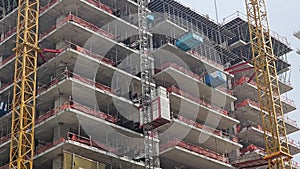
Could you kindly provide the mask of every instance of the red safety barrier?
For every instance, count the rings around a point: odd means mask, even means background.
[[[218,107],[212,105],[204,101],[204,100],[194,96],[173,86],[170,87],[166,90],[170,93],[172,92],[182,96],[191,100],[206,107],[214,110],[218,112],[227,116],[228,116],[228,112],[225,110]]]
[[[288,143],[298,148],[300,148],[300,142],[290,138],[288,138]]]
[[[4,34],[5,35],[0,36],[0,42],[4,41],[6,39],[15,33],[16,33],[17,29],[17,27],[15,27],[13,28]],[[46,5],[40,8],[39,13],[40,11],[40,14],[44,12],[44,11],[52,6],[57,2],[59,1],[57,0],[53,0]]]
[[[89,138],[72,133],[69,132],[67,138],[70,140],[84,144],[90,146],[95,147],[102,150],[109,152],[111,152],[115,154],[118,154],[118,148],[106,145],[98,141],[93,140],[90,138]]]
[[[204,76],[201,76],[185,68],[174,63],[168,62],[163,64],[159,67],[161,68],[158,68],[157,73],[169,67],[175,68],[175,69],[180,71],[185,74],[188,75],[193,78],[201,82],[202,83],[204,83]],[[231,95],[233,95],[233,92],[230,90],[222,86],[220,86],[215,89],[217,89]]]
[[[5,165],[0,167],[0,169],[9,169],[9,164],[7,164]]]
[[[40,14],[47,10],[48,9],[52,6],[57,2],[59,1],[57,0],[53,0],[51,1],[46,5],[40,8],[39,13],[40,11]]]
[[[225,163],[229,163],[228,159],[220,154],[218,154],[218,153],[208,149],[205,149],[199,146],[193,145],[189,143],[175,139],[167,143],[160,146],[160,151],[162,151],[175,146],[178,146],[183,148],[194,152],[200,154],[204,155],[204,156],[212,158]]]
[[[107,58],[95,53],[90,50],[88,50],[77,45],[73,44],[71,45],[75,45],[76,49],[76,51],[81,52],[79,53],[85,54],[100,61],[101,61],[113,66],[117,64],[113,61]]]
[[[234,85],[235,87],[242,84],[246,83],[250,82],[249,83],[253,85],[256,86],[257,85],[255,81],[252,80],[249,82],[250,79],[249,77],[241,77],[239,80],[235,81]]]
[[[4,136],[0,138],[0,144],[2,144],[6,142],[10,139],[10,134],[5,136]]]
[[[112,10],[110,7],[99,2],[92,0],[85,0],[88,2],[93,5],[94,5],[99,8],[104,10],[109,13],[112,14],[113,11]]]
[[[255,151],[259,153],[264,154],[266,153],[264,149],[260,147],[256,146],[252,144],[250,144],[250,145],[241,149],[240,150],[241,156],[242,156],[248,153],[253,152]]]
[[[192,120],[186,118],[182,116],[176,115],[173,116],[180,121],[189,125],[191,125],[195,127],[206,131],[215,135],[219,136],[223,138],[226,138],[228,135],[232,141],[237,142],[238,142],[238,138],[235,136],[230,135],[227,133],[225,133],[219,130],[211,128],[211,127],[198,123]]]
[[[289,117],[284,116],[284,121],[296,127],[298,127],[297,121],[289,118]],[[278,118],[282,118],[280,117],[282,116],[278,117]]]
[[[55,146],[66,141],[65,138],[59,138],[58,140],[48,143],[45,145],[38,148],[35,152],[36,156],[37,155]]]
[[[250,105],[254,106],[260,109],[260,104],[256,102],[249,99],[244,100],[243,102],[239,103],[234,107],[238,108],[245,107],[245,106]]]
[[[295,161],[292,160],[292,164],[293,168],[299,168],[299,163]]]
[[[17,27],[15,27],[13,28],[7,32],[1,35],[0,42],[2,42],[6,39],[11,36],[15,33],[16,33]]]
[[[35,123],[38,124],[47,119],[55,115],[60,112],[65,110],[69,108],[75,109],[88,114],[102,119],[113,123],[117,123],[117,118],[110,115],[104,113],[100,111],[95,110],[86,106],[80,104],[73,101],[69,101],[58,107],[53,109],[49,111],[45,114],[36,119]]]
[[[4,65],[10,61],[14,59],[15,55],[14,54],[12,55],[0,62],[0,67]]]
[[[59,22],[51,27],[45,32],[40,35],[40,39],[41,39],[59,27],[68,22],[73,22],[78,24],[88,29],[98,33],[104,36],[114,40],[115,38],[116,37],[112,34],[102,29],[97,26],[90,23],[74,15],[70,14],[68,16],[64,18]]]
[[[211,59],[210,59],[207,57],[205,57],[201,55],[196,51],[195,50],[191,50],[187,52],[189,53],[195,57],[201,59],[199,60],[205,61],[217,67],[221,70],[224,70],[224,66],[216,62]]]

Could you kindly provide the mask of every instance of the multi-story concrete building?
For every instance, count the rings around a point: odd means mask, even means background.
[[[133,0],[53,0],[47,1],[41,0],[39,32],[39,46],[45,49],[38,59],[38,84],[35,138],[35,147],[34,168],[57,169],[70,167],[71,162],[75,168],[144,168],[144,142],[139,110],[141,90],[137,13],[137,2]],[[152,56],[153,96],[159,100],[152,109],[160,112],[169,113],[170,119],[159,116],[153,124],[157,127],[153,135],[153,143],[157,157],[157,166],[163,168],[217,168],[221,169],[249,167],[256,168],[266,168],[266,161],[262,160],[264,154],[263,133],[260,126],[260,112],[257,102],[255,80],[251,77],[253,73],[252,64],[245,62],[251,59],[247,23],[240,15],[221,25],[173,0],[153,0],[148,5],[149,39]],[[14,53],[16,30],[16,1],[4,1],[2,7],[0,49],[0,102],[7,104],[7,111],[3,107],[0,117],[0,169],[6,169],[9,161],[10,113],[12,99],[14,67]],[[290,46],[277,36],[273,36],[274,50],[278,59],[278,72],[283,76],[291,65],[282,56],[291,51]],[[295,105],[289,99],[283,99],[283,107],[286,114],[295,110]],[[286,123],[288,133],[296,132],[300,128],[288,118]],[[280,84],[281,91],[283,95],[293,88],[281,77]],[[300,148],[297,142],[291,141],[289,143],[292,154],[300,153]]]

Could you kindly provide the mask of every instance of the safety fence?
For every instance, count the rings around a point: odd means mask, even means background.
[[[197,128],[205,131],[212,134],[219,136],[223,138],[227,138],[235,142],[238,142],[238,138],[237,137],[221,131],[210,127],[196,122],[192,120],[186,118],[182,116],[174,114],[175,113],[172,113],[174,118],[175,118],[180,121],[186,124],[191,125]]]
[[[291,138],[288,138],[288,142],[291,146],[292,145],[297,148],[300,149],[300,142]]]
[[[0,145],[6,142],[10,139],[11,134],[9,134],[0,138]]]
[[[111,14],[113,13],[112,9],[108,6],[100,2],[99,2],[92,0],[83,0],[93,5],[100,9],[101,9]],[[14,27],[5,33],[1,34],[0,39],[0,43],[12,36],[12,35],[16,33],[17,29],[17,27]],[[59,2],[61,1],[59,0],[52,0],[44,6],[42,8],[41,6],[39,12],[41,16],[45,11]],[[111,37],[114,37],[110,35],[109,35],[104,31],[103,33]],[[86,25],[91,25],[93,24],[87,23],[89,24],[83,24]],[[98,33],[102,32],[103,31],[99,31]],[[91,27],[91,26],[89,26],[87,27]],[[85,20],[84,22],[86,22]]]
[[[256,82],[252,81],[254,80],[248,81],[251,79],[248,77],[241,77],[240,79],[234,82],[234,87],[241,85],[245,83],[249,83],[255,86],[256,86]]]
[[[100,1],[88,0],[84,0],[87,2],[101,9],[102,9],[111,14],[113,13],[112,9],[108,6],[104,4],[99,2]]]
[[[44,152],[49,149],[57,145],[65,142],[66,140],[66,139],[62,137],[63,138],[60,138],[52,142],[48,143],[45,145],[38,148],[35,152],[36,155],[41,154],[43,152]]]
[[[228,158],[227,158],[220,154],[211,150],[203,148],[199,146],[194,145],[177,139],[173,139],[167,143],[163,144],[160,146],[160,150],[161,152],[169,148],[172,148],[176,146],[180,147],[193,152],[196,153],[203,155],[207,157],[212,158],[225,163],[229,163]]]
[[[44,38],[47,35],[54,31],[61,26],[69,22],[73,22],[78,24],[83,27],[88,29],[94,32],[104,36],[113,40],[115,39],[115,36],[113,34],[106,31],[102,29],[97,26],[90,23],[72,14],[70,14],[64,18],[60,21],[51,27],[45,32],[40,35],[40,39]]]
[[[254,152],[260,154],[260,155],[265,156],[266,154],[266,152],[264,148],[259,147],[252,144],[248,145],[248,146],[241,149],[240,150],[240,155],[243,156],[247,155]],[[294,161],[293,159],[292,161],[292,167],[294,168],[298,168],[299,166],[298,162]]]
[[[243,107],[250,105],[254,106],[258,108],[260,108],[260,104],[256,102],[249,99],[244,100],[243,102],[236,104],[235,108],[237,109]]]
[[[68,109],[73,109],[93,116],[107,121],[116,124],[118,120],[117,119],[117,118],[100,111],[96,110],[86,106],[80,104],[70,100],[60,106],[53,109],[41,116],[36,119],[35,124],[38,124],[55,115],[59,113]]]
[[[113,94],[114,93],[112,89],[109,87],[103,84],[99,83],[87,78],[76,74],[67,70],[60,75],[55,78],[52,79],[49,83],[45,84],[42,86],[38,88],[38,94],[40,94],[45,91],[52,87],[53,86],[66,79],[75,79],[81,82],[90,86],[95,87],[97,88]]]
[[[245,83],[249,83],[255,86],[257,86],[257,83],[254,81],[249,79],[251,78],[248,77],[241,77],[239,80],[235,81],[234,85],[235,87],[241,85]],[[285,96],[282,96],[281,94],[281,101],[285,102],[291,105],[295,106],[295,102],[291,99],[290,99]]]
[[[84,144],[90,146],[95,147],[102,150],[116,154],[118,154],[118,148],[110,146],[109,146],[98,141],[94,140],[90,137],[89,138],[87,137],[82,136],[77,134],[71,133],[69,132],[67,136],[67,139],[70,140]]]
[[[52,142],[47,143],[47,144],[42,146],[38,148],[37,149],[35,152],[36,155],[40,154],[51,148],[55,147],[55,146],[70,140],[71,141],[72,141],[86,145],[102,150],[116,154],[118,154],[118,148],[109,146],[102,143],[98,141],[76,134],[68,132],[66,138],[62,137]]]
[[[260,147],[256,146],[252,144],[248,145],[248,146],[241,149],[240,150],[240,154],[241,156],[254,152],[258,153],[262,155],[265,155],[266,153],[264,149]]]
[[[7,32],[3,34],[1,34],[0,41],[0,43],[4,41],[15,34],[17,30],[17,27],[15,27],[11,29]]]
[[[15,54],[11,55],[0,62],[0,69],[1,69],[3,65],[4,65],[14,58],[15,56]]]
[[[173,93],[172,92],[182,96],[199,104],[210,109],[217,111],[217,112],[225,115],[228,116],[228,111],[225,110],[218,107],[212,105],[208,103],[202,99],[199,98],[194,96],[193,95],[189,93],[179,89],[174,86],[170,86],[172,87],[167,88],[167,90],[169,93]]]
[[[260,104],[256,102],[249,99],[244,100],[243,102],[239,103],[234,107],[237,109],[250,105],[254,106],[255,107],[260,110]],[[289,124],[294,125],[292,126],[298,127],[297,121],[290,118],[286,116],[284,116],[284,121]],[[281,116],[276,117],[279,118],[281,118]]]
[[[7,164],[5,165],[0,167],[0,169],[9,169],[9,164]]]
[[[176,64],[176,63],[167,62],[163,64],[157,69],[156,73],[158,73],[170,67],[174,68],[174,69],[178,70],[186,75],[187,75],[206,85],[204,82],[204,77],[206,76],[201,76],[195,73],[194,73],[190,70],[188,70],[188,69]],[[221,87],[214,88],[216,89],[224,92],[230,95],[233,95],[233,92],[230,90],[224,87],[220,86]]]
[[[215,66],[216,67],[221,70],[224,70],[224,66],[220,64],[215,61],[212,61],[214,60],[207,58],[209,57],[205,57],[201,55],[196,51],[195,50],[191,50],[189,51],[188,52],[188,53],[201,60],[202,61],[204,61]]]

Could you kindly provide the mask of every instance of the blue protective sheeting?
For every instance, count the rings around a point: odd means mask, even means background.
[[[2,102],[0,102],[0,117],[1,117],[8,113],[8,105],[6,103]]]
[[[176,46],[181,49],[185,51],[191,50],[193,48],[199,45],[203,42],[203,38],[198,35],[194,33],[189,33],[185,35],[180,38],[176,41]]]
[[[153,14],[149,14],[147,17],[147,22],[149,23],[154,22],[155,17],[154,16]]]
[[[217,71],[211,74],[207,74],[205,77],[205,83],[210,86],[215,88],[216,87],[217,87],[224,84],[225,82],[226,84],[226,78],[225,74],[219,71]]]

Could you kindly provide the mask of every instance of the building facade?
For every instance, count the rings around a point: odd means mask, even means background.
[[[45,50],[38,58],[38,79],[35,133],[35,147],[34,168],[55,169],[75,167],[76,168],[94,168],[135,169],[144,168],[144,142],[140,109],[141,88],[137,7],[137,0],[40,0],[39,46]],[[151,52],[153,99],[153,124],[156,128],[153,133],[153,146],[158,168],[205,169],[211,168],[228,169],[248,167],[249,168],[267,168],[267,163],[262,158],[264,154],[263,132],[261,128],[260,111],[258,107],[257,92],[251,63],[246,62],[251,59],[251,50],[249,42],[248,24],[242,15],[231,18],[222,25],[195,11],[173,0],[152,0],[149,4],[148,35]],[[0,169],[8,169],[11,120],[10,108],[13,96],[14,52],[16,33],[16,1],[2,1],[0,49],[0,100],[2,104],[0,116]],[[291,66],[284,57],[292,50],[278,35],[273,35],[274,52],[278,58],[278,69],[284,114],[296,110],[294,102],[283,96],[293,89],[285,77]],[[289,134],[300,130],[295,121],[286,118],[287,131]],[[292,155],[300,153],[300,147],[297,141],[289,140]],[[293,167],[298,167],[294,162]]]

